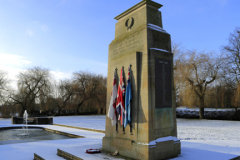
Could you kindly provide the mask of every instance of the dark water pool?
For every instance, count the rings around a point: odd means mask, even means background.
[[[37,141],[54,140],[64,139],[68,139],[73,138],[67,136],[61,135],[47,131],[46,131],[43,129],[39,129],[33,128],[35,129],[29,128],[28,131],[29,135],[25,135],[25,130],[21,129],[12,129],[4,130],[0,131],[0,145],[10,144],[19,143],[33,142]]]

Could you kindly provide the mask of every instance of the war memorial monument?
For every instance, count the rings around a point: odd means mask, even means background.
[[[118,85],[121,68],[124,67],[123,76],[126,82],[128,65],[132,65],[130,75],[132,90],[131,113],[131,124],[125,128],[120,124],[112,126],[110,118],[106,117],[105,137],[103,139],[103,150],[110,152],[118,150],[120,155],[136,159],[147,159],[151,160],[175,157],[181,153],[181,144],[177,137],[177,132],[175,106],[175,99],[173,79],[173,55],[171,52],[171,41],[170,34],[163,29],[161,12],[157,10],[163,6],[150,0],[144,0],[114,18],[118,21],[115,27],[115,38],[109,46],[107,88],[107,112],[109,106],[113,84],[114,73],[116,73],[116,80]]]

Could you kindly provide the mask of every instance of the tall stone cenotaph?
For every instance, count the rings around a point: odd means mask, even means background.
[[[136,159],[144,159],[148,160],[163,159],[174,157],[181,153],[181,144],[177,137],[176,115],[175,106],[175,99],[173,79],[173,55],[171,52],[171,43],[170,34],[163,30],[161,14],[158,10],[162,5],[150,0],[142,0],[142,1],[114,18],[118,21],[115,28],[115,38],[109,46],[108,65],[107,90],[107,103],[106,110],[108,112],[113,84],[114,73],[116,72],[116,79],[118,85],[121,69],[124,66],[124,72],[125,85],[128,72],[127,67],[132,64],[130,75],[132,90],[131,113],[132,123],[125,128],[119,124],[112,126],[111,119],[106,116],[106,121],[105,136],[103,139],[103,150],[111,152],[118,150],[120,155]]]

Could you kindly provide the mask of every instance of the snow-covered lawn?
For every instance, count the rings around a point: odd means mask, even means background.
[[[11,125],[11,119],[9,118],[0,118],[0,124],[1,126],[6,125]]]
[[[92,115],[94,116],[64,116],[54,117],[53,122],[55,124],[60,124],[72,126],[79,127],[95,129],[100,130],[105,130],[105,122],[106,116],[104,115],[96,116]]]
[[[230,121],[210,120],[199,120],[181,119],[177,119],[178,131],[178,136],[181,141],[194,142],[207,144],[223,146],[230,147],[240,147],[240,122],[238,121]]]
[[[182,149],[182,154],[178,157],[174,158],[174,160],[198,160],[202,159],[209,160],[215,159],[222,160],[234,158],[240,155],[240,122],[236,121],[226,121],[204,120],[177,119],[178,131],[178,137],[181,141]],[[43,125],[47,128],[84,136],[85,138],[79,138],[59,140],[45,141],[14,144],[4,145],[0,145],[0,160],[13,160],[17,159],[28,160],[33,159],[33,154],[36,153],[44,158],[51,160],[64,159],[57,156],[57,148],[71,153],[84,159],[112,159],[104,154],[89,155],[85,153],[86,149],[93,148],[101,148],[102,138],[105,134],[100,133],[51,125]],[[105,116],[71,116],[67,117],[54,117],[53,123],[94,129],[105,130]],[[11,125],[11,119],[0,119],[0,127],[8,126]]]
[[[219,159],[231,159],[230,157],[233,155],[240,156],[240,121],[232,121],[210,120],[205,120],[181,119],[177,119],[178,137],[181,141],[182,149],[182,153],[180,157],[176,158],[176,160],[187,159],[191,159],[192,156],[197,156],[193,159],[215,159],[212,157],[219,157]],[[208,157],[203,157],[206,155]]]

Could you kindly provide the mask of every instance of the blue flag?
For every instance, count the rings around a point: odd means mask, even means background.
[[[128,68],[128,73],[127,84],[125,98],[125,116],[124,127],[125,127],[128,125],[126,124],[130,124],[131,120],[131,107],[130,102],[132,98],[131,84],[130,81],[130,65]]]

